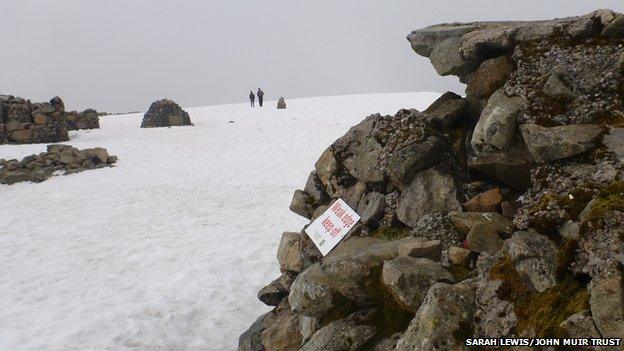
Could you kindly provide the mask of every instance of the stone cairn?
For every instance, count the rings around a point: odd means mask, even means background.
[[[189,115],[179,105],[172,101],[167,99],[163,99],[152,103],[147,113],[145,114],[140,128],[159,127],[183,126],[192,125]]]
[[[49,103],[32,103],[28,100],[18,97],[7,95],[0,95],[0,144],[11,143],[21,144],[30,143],[43,143],[63,141],[69,140],[67,129],[65,113],[63,101],[58,97],[53,98]]]
[[[283,97],[280,97],[278,100],[277,105],[277,109],[286,109],[286,105],[285,101]]]
[[[109,155],[106,149],[98,147],[94,148],[80,150],[68,145],[57,144],[47,145],[47,152],[41,153],[37,155],[30,155],[19,161],[15,159],[9,160],[0,159],[0,184],[12,184],[25,181],[41,182],[57,174],[70,174],[79,172],[90,169],[109,167],[117,161],[117,157],[113,155]]]
[[[439,75],[456,75],[467,85],[466,98],[447,92],[424,111],[400,110],[395,116],[370,115],[324,151],[304,187],[294,193],[291,210],[313,221],[337,198],[342,198],[361,215],[361,223],[324,258],[303,231],[283,233],[277,254],[282,275],[257,293],[260,300],[275,309],[259,317],[239,339],[239,350],[463,350],[466,337],[623,337],[624,329],[624,15],[603,9],[584,16],[533,22],[484,22],[436,25],[412,32],[407,38],[415,52],[430,59]]]
[[[68,130],[94,129],[100,129],[99,120],[99,115],[97,111],[93,109],[88,109],[81,112],[73,111],[66,113],[66,121]]]

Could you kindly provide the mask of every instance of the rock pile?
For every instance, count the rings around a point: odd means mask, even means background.
[[[285,101],[283,97],[280,97],[278,100],[277,105],[277,109],[286,109],[286,105]]]
[[[417,53],[429,57],[438,73],[456,75],[467,85],[465,98],[447,92],[423,112],[403,109],[393,116],[372,115],[354,127],[322,153],[303,189],[295,191],[290,209],[313,221],[337,198],[342,198],[362,216],[361,223],[324,258],[304,232],[283,234],[277,254],[282,275],[259,292],[260,300],[276,308],[259,318],[240,338],[239,350],[463,350],[466,337],[622,337],[624,333],[624,101],[624,15],[601,9],[585,16],[534,22],[485,22],[437,25],[412,32],[407,38]]]
[[[192,125],[189,115],[179,105],[172,101],[167,99],[163,99],[152,103],[147,113],[146,112],[142,121],[141,128],[158,127],[164,127],[179,126]]]
[[[86,170],[112,166],[117,161],[117,157],[113,155],[109,155],[106,149],[98,147],[94,148],[80,150],[68,145],[57,144],[47,145],[47,152],[41,153],[37,155],[30,155],[19,161],[15,159],[9,160],[0,159],[0,184],[12,184],[25,181],[41,182],[55,175],[76,173]]]
[[[0,95],[0,144],[9,143],[15,143],[19,144],[30,143],[41,143],[65,141],[69,140],[67,129],[65,113],[63,101],[58,97],[53,98],[49,103],[32,103],[28,100],[18,97],[6,95]]]
[[[88,109],[81,112],[73,111],[66,113],[66,118],[67,126],[68,130],[93,129],[99,129],[99,115],[97,111],[93,109]]]

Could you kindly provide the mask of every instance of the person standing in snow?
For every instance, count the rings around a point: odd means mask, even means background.
[[[262,107],[263,103],[263,99],[264,93],[260,88],[258,88],[257,97],[258,95],[259,106]]]
[[[250,91],[249,97],[251,106],[253,109],[255,100],[255,96],[253,92],[253,91]]]

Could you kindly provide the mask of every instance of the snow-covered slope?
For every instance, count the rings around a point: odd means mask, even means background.
[[[288,210],[293,190],[302,186],[320,153],[333,141],[370,113],[391,114],[404,107],[423,109],[440,95],[436,93],[404,93],[309,98],[287,101],[288,110],[275,110],[275,101],[268,101],[263,109],[251,109],[245,104],[188,108],[194,127],[140,129],[141,114],[101,117],[101,130],[71,132],[69,144],[80,148],[102,146],[120,158],[116,167],[56,177],[40,184],[22,183],[9,186],[0,185],[0,350],[235,350],[238,336],[251,324],[256,316],[269,309],[257,300],[255,294],[262,286],[278,276],[275,253],[283,230],[299,231],[306,221]],[[0,158],[22,158],[28,154],[42,152],[46,145],[0,145]]]

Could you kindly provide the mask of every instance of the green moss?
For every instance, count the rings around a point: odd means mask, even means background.
[[[372,237],[381,237],[386,238],[390,240],[395,240],[411,236],[409,230],[405,228],[389,227],[382,227],[370,233]]]
[[[619,211],[624,211],[624,181],[615,181],[600,191],[600,195],[596,198],[586,218],[586,222],[597,224],[599,224],[608,212],[616,210]]]
[[[457,265],[453,264],[446,268],[447,269],[455,279],[458,282],[474,277],[477,275],[476,271],[470,269],[464,265]]]
[[[500,298],[514,303],[514,312],[517,318],[516,331],[520,334],[525,331],[535,331],[536,337],[564,337],[564,331],[558,326],[571,315],[588,308],[589,304],[589,294],[584,284],[568,275],[555,286],[542,292],[530,291],[515,268],[509,257],[505,257],[492,267],[490,275],[492,279],[501,280],[502,284],[498,292]]]
[[[564,221],[570,219],[575,219],[591,199],[594,193],[591,190],[591,186],[575,188],[564,194],[547,193],[542,196],[536,204],[529,209],[530,214],[533,218],[532,225],[537,231],[545,235],[552,236],[556,231],[556,227]],[[567,215],[562,219],[557,216],[556,218],[536,216],[534,214],[541,211],[547,211],[553,205],[564,210]]]

